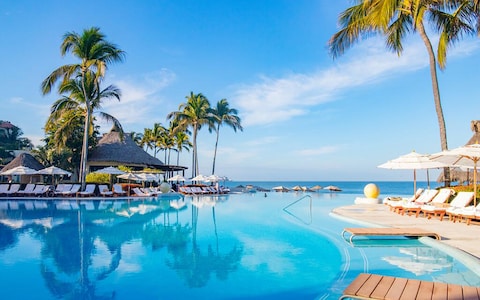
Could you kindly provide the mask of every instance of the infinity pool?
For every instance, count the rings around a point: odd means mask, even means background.
[[[222,196],[182,197],[175,195],[143,200],[120,200],[104,199],[92,201],[70,202],[59,200],[0,200],[0,294],[3,299],[123,299],[337,299],[345,287],[361,272],[371,272],[388,275],[473,285],[480,284],[480,278],[454,258],[413,239],[378,240],[359,243],[353,247],[341,238],[342,229],[353,225],[329,216],[331,208],[352,203],[355,195],[320,193],[257,193]]]

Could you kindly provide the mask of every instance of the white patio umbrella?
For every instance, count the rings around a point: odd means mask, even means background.
[[[445,167],[445,164],[437,161],[433,161],[430,157],[430,155],[417,153],[413,151],[409,153],[396,158],[378,166],[378,168],[393,169],[413,170],[414,180],[414,194],[416,191],[416,169],[423,169],[440,168]],[[427,179],[429,183],[428,174],[428,170],[427,172]]]
[[[218,182],[224,179],[223,178],[223,177],[218,176],[218,175],[213,174],[211,175],[206,177],[206,181],[211,182]]]
[[[472,145],[467,145],[450,150],[447,150],[431,155],[432,160],[454,167],[462,167],[473,168],[474,181],[474,206],[476,206],[477,190],[477,165],[480,160],[480,144],[470,144]]]
[[[168,181],[186,181],[186,179],[181,175],[177,174],[177,175],[171,177],[166,180]]]
[[[52,177],[52,186],[54,183],[54,179],[55,175],[65,175],[69,177],[73,174],[72,173],[58,167],[54,166],[50,166],[50,167],[45,168],[37,171],[36,174],[43,175],[51,175]]]
[[[1,173],[0,174],[1,175],[32,175],[36,174],[37,170],[23,166],[17,166],[17,167],[10,169]]]
[[[190,179],[192,181],[201,181],[203,182],[207,180],[207,177],[201,174],[199,175],[198,175]]]
[[[112,166],[111,166],[109,167],[108,167],[94,171],[93,173],[107,174],[114,175],[121,175],[127,173],[119,169]]]
[[[133,173],[126,173],[122,174],[116,177],[123,179],[130,180],[141,181],[142,179],[140,177]]]

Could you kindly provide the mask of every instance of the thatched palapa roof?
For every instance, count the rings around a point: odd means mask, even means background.
[[[1,172],[3,172],[14,168],[19,166],[23,166],[28,167],[35,170],[39,170],[44,168],[44,166],[36,159],[31,154],[27,153],[22,153],[19,155],[9,163],[3,167],[0,171]]]
[[[461,183],[466,182],[472,182],[474,177],[473,174],[473,170],[465,171],[458,168],[451,168],[450,173],[450,182],[459,182]],[[480,120],[472,120],[471,123],[471,130],[473,131],[473,135],[465,145],[480,144]],[[443,170],[437,179],[437,182],[444,182],[445,178],[444,177]]]
[[[124,165],[132,167],[138,167],[161,168],[165,165],[163,162],[147,153],[133,141],[129,134],[125,133],[122,141],[119,132],[112,130],[101,138],[96,148],[91,153],[88,159],[88,166],[113,166]]]

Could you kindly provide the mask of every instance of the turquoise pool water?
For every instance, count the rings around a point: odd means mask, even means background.
[[[79,203],[50,200],[25,201],[21,200],[0,201],[0,288],[2,299],[46,299],[337,299],[349,282],[360,272],[372,272],[388,275],[474,285],[480,284],[480,278],[451,256],[411,239],[363,241],[353,247],[341,238],[342,228],[353,225],[328,215],[333,207],[352,203],[356,195],[336,193],[256,193],[235,195],[196,197],[165,196],[155,199],[128,201],[84,201]]]

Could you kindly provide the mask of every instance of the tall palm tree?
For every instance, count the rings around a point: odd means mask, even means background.
[[[152,139],[152,129],[148,128],[144,128],[144,132],[142,136],[142,138],[140,142],[140,146],[143,148],[144,147],[146,148],[143,150],[147,151],[149,149],[153,150]]]
[[[212,109],[213,119],[217,126],[215,132],[216,130],[216,139],[213,162],[212,174],[215,174],[215,165],[218,145],[220,128],[224,124],[225,124],[232,128],[236,133],[237,129],[243,132],[243,128],[241,125],[241,120],[238,116],[238,110],[231,108],[229,108],[229,102],[225,99],[221,99],[223,100],[218,101],[216,107]]]
[[[176,164],[179,165],[179,159],[180,153],[184,150],[189,151],[193,144],[190,142],[189,137],[187,133],[183,131],[180,131],[175,134],[176,151],[177,153],[177,159]]]
[[[61,54],[63,56],[70,52],[81,61],[78,63],[65,65],[58,68],[51,73],[42,83],[41,87],[44,95],[50,93],[55,83],[61,80],[64,84],[73,78],[81,78],[81,82],[85,83],[86,74],[95,74],[94,81],[97,86],[96,90],[97,94],[89,94],[85,86],[82,87],[83,97],[85,100],[85,111],[84,132],[80,168],[80,180],[83,189],[85,182],[89,131],[94,101],[99,101],[100,84],[105,75],[106,70],[111,63],[123,61],[125,53],[116,46],[105,39],[105,35],[101,33],[99,28],[94,27],[84,30],[82,34],[71,32],[66,33],[60,48]]]
[[[153,130],[152,128],[150,140],[152,144],[154,153],[154,157],[156,157],[156,155],[159,151],[163,149],[162,144],[163,135],[168,130],[160,123],[154,123]]]
[[[344,11],[339,17],[339,21],[342,28],[332,36],[329,42],[330,52],[335,58],[342,54],[356,42],[373,34],[379,34],[385,37],[387,48],[394,51],[400,56],[403,51],[403,41],[409,32],[419,33],[428,53],[432,86],[434,100],[440,132],[441,150],[448,150],[445,121],[441,101],[437,75],[437,56],[438,58],[438,65],[441,69],[445,68],[447,49],[465,33],[471,33],[475,31],[471,25],[471,17],[474,13],[471,1],[464,0],[357,0],[357,4]],[[436,56],[430,39],[425,29],[425,23],[431,22],[433,26],[440,34]],[[445,168],[446,185],[449,185],[449,169]]]
[[[50,134],[51,138],[49,142],[59,153],[66,150],[76,151],[83,142],[77,145],[75,140],[79,141],[83,139],[82,129],[84,125],[84,121],[86,114],[86,101],[84,97],[86,91],[86,95],[97,95],[91,103],[92,112],[96,113],[103,119],[114,124],[114,126],[121,129],[121,125],[117,119],[111,115],[104,112],[98,111],[100,107],[102,100],[111,98],[120,99],[121,94],[119,89],[112,85],[98,92],[95,90],[99,87],[95,81],[95,74],[88,72],[84,78],[74,78],[62,83],[59,88],[62,97],[53,103],[51,108],[51,112],[44,129]],[[94,118],[92,117],[89,122],[87,130],[89,138],[95,136]]]
[[[192,177],[198,176],[199,172],[198,160],[197,141],[197,135],[202,126],[211,124],[211,111],[210,104],[207,98],[200,93],[198,95],[191,92],[189,96],[186,96],[188,102],[180,104],[178,111],[171,112],[167,116],[168,119],[173,119],[178,125],[177,130],[185,130],[190,126],[192,129],[193,141]]]

